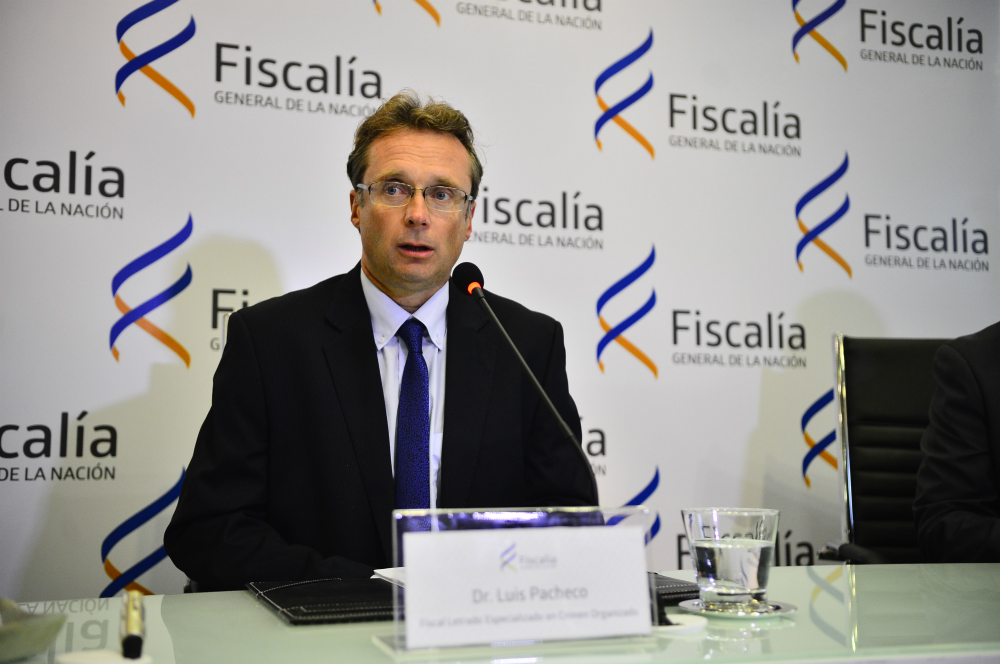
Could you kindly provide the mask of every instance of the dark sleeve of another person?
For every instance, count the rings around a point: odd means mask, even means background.
[[[528,493],[534,506],[597,506],[598,497],[592,492],[588,470],[580,454],[576,452],[544,402],[539,399],[526,444],[525,474]],[[536,370],[537,376],[559,412],[576,437],[581,442],[581,422],[577,408],[570,394],[566,369],[566,356],[562,326],[555,321],[546,363],[543,371]]]
[[[249,581],[287,581],[337,577],[370,577],[373,568],[337,556],[325,558],[312,548],[287,542],[267,521],[269,438],[265,394],[250,332],[241,315],[237,313],[230,318],[228,340],[213,382],[212,406],[200,431],[176,510],[164,536],[165,549],[176,566],[204,590],[240,589]]]
[[[921,552],[928,562],[1000,562],[1000,518],[996,466],[992,455],[997,443],[990,441],[986,401],[989,397],[964,356],[950,344],[944,344],[935,355],[933,369],[937,387],[930,406],[930,423],[922,438],[921,447],[925,456],[918,473],[914,512]]]

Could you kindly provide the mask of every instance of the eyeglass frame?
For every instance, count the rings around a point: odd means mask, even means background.
[[[416,187],[404,182],[389,180],[383,180],[366,185],[361,183],[355,184],[355,189],[359,189],[368,193],[373,205],[395,209],[406,207],[413,199],[417,191],[421,191],[426,206],[427,201],[425,193],[425,189],[439,187],[460,192],[465,195],[463,204],[467,204],[476,200],[472,195],[459,188],[445,185],[432,185],[429,187]],[[377,203],[371,198],[371,187],[377,184],[395,184],[411,188],[411,193],[406,202],[398,206],[391,206]],[[448,210],[443,210],[429,206],[427,207],[438,212],[448,212]],[[461,205],[455,208],[455,213],[461,209]]]

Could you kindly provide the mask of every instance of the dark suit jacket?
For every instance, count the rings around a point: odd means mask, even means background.
[[[228,341],[214,379],[212,406],[200,432],[175,513],[163,539],[173,563],[204,589],[240,588],[252,580],[297,580],[344,576],[370,576],[372,569],[392,565],[391,513],[394,507],[394,488],[384,401],[371,322],[356,266],[351,272],[237,312],[230,317]],[[493,324],[472,297],[449,285],[445,408],[438,507],[517,507],[595,504],[585,466],[535,392]],[[579,440],[579,414],[568,390],[562,330],[557,321],[489,293],[486,298]]]
[[[935,356],[933,369],[937,387],[930,406],[930,423],[922,439],[921,446],[925,457],[918,471],[914,512],[921,552],[929,562],[1000,562],[1000,322],[972,335],[956,339],[943,345]]]

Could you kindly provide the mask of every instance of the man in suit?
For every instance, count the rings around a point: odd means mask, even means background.
[[[493,324],[471,296],[449,284],[449,275],[469,235],[482,171],[466,116],[446,104],[421,102],[413,93],[394,96],[359,126],[349,160],[351,220],[362,238],[362,258],[354,270],[237,312],[230,318],[228,341],[215,376],[211,408],[200,432],[175,513],[164,537],[172,561],[203,589],[235,589],[248,582],[370,576],[373,569],[392,565],[391,513],[394,508],[489,508],[596,504],[588,469],[542,403]],[[557,321],[487,292],[489,302],[579,441],[579,415],[568,391],[562,330]]]
[[[1000,322],[976,333],[946,343],[936,352],[933,368],[937,388],[931,402],[930,421],[921,442],[924,458],[918,472],[914,513],[921,552],[926,560],[932,562],[1000,562]]]

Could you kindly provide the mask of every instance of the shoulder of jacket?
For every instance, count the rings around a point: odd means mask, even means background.
[[[957,338],[947,342],[945,345],[956,352],[967,362],[974,367],[989,363],[994,371],[1000,370],[1000,323],[996,323],[975,333]]]
[[[516,301],[495,294],[489,291],[485,291],[487,300],[499,319],[506,325],[515,325],[521,327],[530,327],[550,335],[558,324],[556,320],[550,316],[530,309]]]
[[[238,310],[233,314],[239,316],[249,323],[279,317],[284,318],[297,317],[313,313],[324,314],[339,283],[346,275],[342,274],[332,277],[306,288],[293,291],[261,301],[243,309]]]

